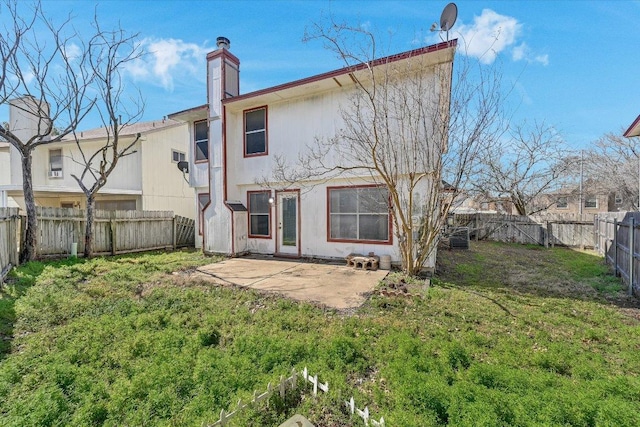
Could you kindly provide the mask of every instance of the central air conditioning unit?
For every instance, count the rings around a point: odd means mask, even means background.
[[[49,177],[52,178],[62,178],[62,171],[60,170],[52,170],[54,171],[49,171]]]

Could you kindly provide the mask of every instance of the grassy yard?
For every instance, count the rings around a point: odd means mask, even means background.
[[[640,322],[637,301],[628,298],[598,257],[574,251],[480,242],[469,251],[440,251],[439,272],[424,298],[373,295],[361,309],[345,313],[249,291],[194,281],[188,274],[193,267],[215,261],[196,253],[181,252],[28,264],[15,271],[0,300],[0,426],[115,426],[134,425],[199,426],[216,421],[220,412],[292,371],[306,366],[330,385],[330,391],[315,398],[307,392],[289,395],[284,403],[276,394],[267,405],[243,411],[232,425],[275,426],[297,412],[321,426],[362,426],[362,421],[347,414],[343,402],[353,395],[359,408],[368,405],[375,420],[383,415],[388,426],[640,426]],[[399,287],[401,280],[395,274],[387,286]]]

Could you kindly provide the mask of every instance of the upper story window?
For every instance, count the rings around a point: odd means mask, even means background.
[[[62,149],[50,149],[49,152],[49,178],[63,178],[63,166]]]
[[[568,208],[568,198],[566,197],[560,197],[557,199],[556,206],[557,208],[562,209]]]
[[[206,120],[202,121],[196,122],[194,124],[194,132],[195,154],[195,162],[204,161],[209,159],[208,125]]]
[[[245,133],[244,144],[245,156],[263,155],[267,154],[267,106],[251,110],[249,110],[244,112],[244,128]]]
[[[367,186],[363,187],[348,187],[328,188],[329,216],[328,220],[329,236],[329,241],[369,242],[376,243],[391,243],[389,207],[389,196],[387,188],[376,186]]]
[[[172,162],[176,162],[175,163],[182,161],[185,161],[186,158],[185,153],[176,150],[172,150]]]
[[[584,207],[587,208],[598,208],[598,202],[597,197],[593,196],[587,196],[584,202]]]

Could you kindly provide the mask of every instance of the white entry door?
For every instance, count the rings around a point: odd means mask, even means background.
[[[300,239],[298,225],[299,227],[299,197],[298,192],[289,191],[278,192],[277,197],[278,225],[278,245],[277,252],[281,254],[299,256],[299,245]]]

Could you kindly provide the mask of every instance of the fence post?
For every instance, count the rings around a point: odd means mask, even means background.
[[[635,232],[635,222],[634,217],[630,218],[629,243],[629,281],[628,294],[633,296],[633,290],[634,266],[634,252],[635,240],[634,236]]]
[[[617,237],[618,223],[617,218],[614,218],[613,242],[614,254],[614,274],[617,278],[618,274],[618,244]],[[605,265],[607,262],[607,255],[605,252]]]
[[[549,248],[549,221],[546,221],[546,227],[544,231],[544,246],[545,248]]]
[[[110,228],[111,236],[111,251],[112,255],[116,255],[117,245],[116,247],[117,232],[117,228],[116,223],[114,219],[115,211],[111,212],[109,224]]]
[[[594,246],[594,250],[599,253],[600,252],[599,247],[599,241],[598,237],[599,233],[599,219],[598,215],[594,215],[594,220],[593,218],[594,224],[593,232]]]
[[[173,235],[172,237],[173,243],[173,250],[175,251],[177,248],[177,219],[175,215],[174,216],[172,222],[172,231]]]

